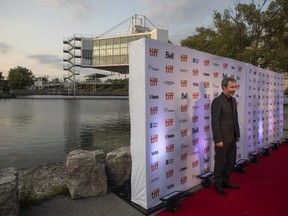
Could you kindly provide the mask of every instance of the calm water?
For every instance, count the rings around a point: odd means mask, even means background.
[[[6,99],[0,101],[0,168],[13,166],[17,168],[30,168],[44,163],[57,162],[64,162],[69,152],[75,149],[83,149],[87,150],[102,149],[106,153],[120,147],[130,145],[130,127],[129,100],[123,100],[74,99]]]
[[[78,99],[74,100],[60,99],[2,99],[0,102],[0,168],[13,166],[17,168],[30,168],[44,163],[57,162],[64,162],[69,152],[75,149],[84,149],[88,150],[101,149],[106,153],[120,147],[130,145],[130,125],[129,104],[129,100],[118,100]],[[288,106],[284,106],[284,128],[288,129]],[[288,133],[284,131],[284,137],[288,137]]]

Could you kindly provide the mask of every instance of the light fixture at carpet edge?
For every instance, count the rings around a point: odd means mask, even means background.
[[[202,181],[202,185],[205,187],[211,187],[212,183],[212,179],[214,178],[214,173],[210,171],[207,172],[199,175],[197,177],[201,179]]]
[[[268,146],[264,147],[262,149],[262,154],[266,156],[270,156],[270,151],[269,153],[270,147]]]
[[[270,144],[270,148],[274,149],[275,150],[279,150],[280,141],[276,141],[271,143]]]
[[[235,170],[241,173],[245,173],[244,166],[248,164],[248,160],[246,159],[241,159],[237,161],[236,160],[235,169]]]
[[[192,192],[182,191],[174,191],[160,198],[160,200],[164,203],[167,210],[171,212],[176,212],[180,206],[179,201],[193,194]]]
[[[259,152],[255,151],[254,151],[249,154],[250,160],[251,162],[258,163],[259,161]]]

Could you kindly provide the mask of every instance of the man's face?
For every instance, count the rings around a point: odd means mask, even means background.
[[[229,81],[226,88],[224,85],[223,89],[224,93],[226,96],[230,96],[230,97],[234,96],[235,92],[237,88],[237,82],[235,82]]]

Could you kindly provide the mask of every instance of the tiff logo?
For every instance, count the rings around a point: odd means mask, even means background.
[[[174,171],[173,169],[166,171],[166,178],[168,178],[173,177]]]
[[[173,65],[166,65],[165,69],[166,73],[173,73],[174,67]]]
[[[198,122],[198,115],[194,115],[193,117],[192,115],[192,122]]]
[[[199,97],[199,92],[196,92],[192,94],[192,98],[194,99],[198,99]]]
[[[199,166],[199,161],[197,160],[192,162],[192,167],[194,168]]]
[[[187,62],[188,59],[188,55],[182,54],[181,54],[180,58],[181,62]]]
[[[151,196],[153,200],[154,199],[157,198],[160,194],[160,188],[158,188],[154,190],[151,192]]]
[[[165,96],[166,100],[173,100],[174,96],[174,92],[166,92]]]
[[[181,177],[181,180],[180,178],[181,185],[186,184],[188,180],[187,176],[183,176],[185,177]]]
[[[150,107],[150,115],[154,115],[158,113],[158,106],[154,106],[156,107]]]
[[[169,153],[174,151],[174,148],[175,144],[169,144],[171,145],[167,145],[166,148],[166,153]]]
[[[181,80],[180,83],[181,83],[181,87],[187,87],[187,80]]]
[[[158,134],[154,134],[156,135],[152,135],[150,139],[151,141],[151,143],[154,143],[158,142]]]
[[[209,66],[210,62],[210,60],[206,59],[204,59],[204,66]]]
[[[154,171],[158,169],[159,167],[159,162],[158,161],[151,164],[151,171]]]
[[[193,69],[192,72],[193,76],[198,76],[199,74],[199,70],[197,69]]]
[[[171,126],[173,126],[174,120],[173,118],[169,118],[171,119],[166,119],[165,122],[166,127]]]
[[[181,154],[181,161],[183,161],[187,159],[187,152],[183,154]]]
[[[188,129],[185,129],[181,130],[181,137],[184,137],[188,135]]]
[[[150,78],[150,86],[157,86],[158,82],[158,78]]]
[[[209,88],[209,82],[205,82],[203,83],[204,87],[205,88]]]
[[[158,55],[158,49],[154,48],[149,48],[149,52],[150,56],[155,57],[159,56]]]
[[[187,112],[188,108],[188,106],[186,105],[181,105],[181,112]]]
[[[213,76],[214,78],[218,78],[219,76],[219,72],[213,72]]]

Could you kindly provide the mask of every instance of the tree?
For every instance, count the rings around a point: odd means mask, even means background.
[[[34,81],[33,82],[34,77],[33,73],[28,69],[24,67],[16,66],[18,67],[9,70],[8,74],[8,78],[7,78],[9,85],[11,89],[24,89],[27,87],[32,85]]]
[[[0,72],[0,81],[4,80],[4,77],[2,76],[2,72]]]
[[[288,41],[288,4],[287,0],[274,0],[267,6],[268,0],[259,0],[257,4],[252,0],[250,4],[236,4],[234,9],[224,9],[223,15],[215,10],[213,16],[214,25],[213,29],[197,28],[196,31],[196,35],[190,36],[180,42],[182,46],[185,46],[213,54],[227,57],[253,64],[254,65],[280,72],[283,71],[288,71]]]

